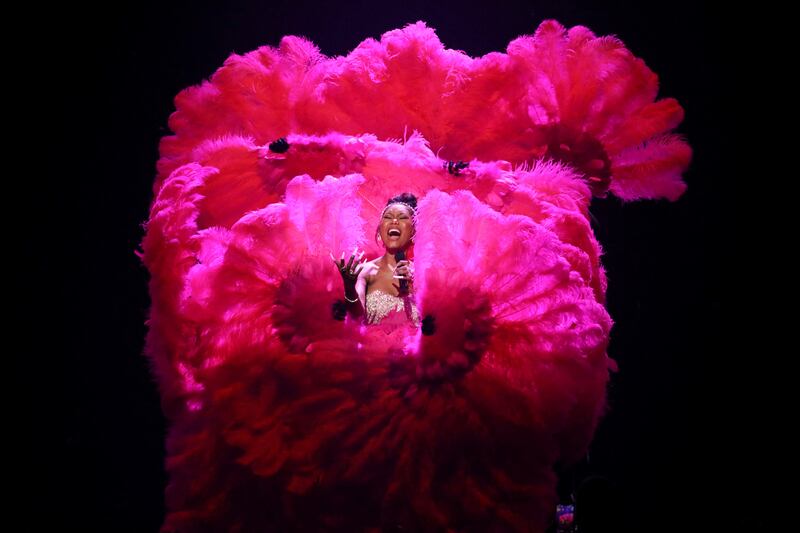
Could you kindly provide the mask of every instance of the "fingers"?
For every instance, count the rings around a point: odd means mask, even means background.
[[[359,249],[356,247],[354,247],[347,265],[347,270],[350,271],[354,259],[357,251]]]
[[[363,256],[365,252],[363,252],[363,251],[359,253],[358,246],[355,246],[352,252],[351,253],[350,262],[348,263],[348,267],[349,269],[352,265],[354,258],[356,262],[360,261]]]
[[[347,271],[349,271],[353,268],[357,267],[361,263],[366,262],[366,259],[364,258],[366,251],[361,251],[360,253],[356,254],[358,247],[355,247],[352,253],[346,266]],[[329,251],[329,255],[333,261],[336,266],[341,270],[345,269],[345,252],[342,252],[342,254],[338,260],[334,257],[331,251]],[[354,259],[357,264],[353,265]]]
[[[392,278],[400,281],[407,282],[407,286],[411,286],[414,281],[413,274],[414,276],[413,268],[406,266],[401,266],[393,273]],[[392,285],[399,288],[399,284],[392,283]]]
[[[395,266],[390,265],[387,265],[392,272],[394,273],[398,271],[403,269],[403,267],[409,267],[411,263],[407,260],[402,260],[397,262]]]
[[[396,268],[406,267],[409,268],[413,268],[413,264],[411,261],[407,260],[400,260],[402,261],[398,261],[395,267]]]
[[[364,267],[364,266],[366,262],[366,258],[363,257],[365,252],[363,252],[359,255],[358,259],[358,263],[352,268],[357,269],[353,273],[355,277],[359,277],[358,276]]]
[[[413,275],[414,269],[413,264],[405,260],[398,262],[396,266],[393,270],[393,273],[398,274]]]
[[[352,256],[351,254],[350,261],[348,264],[348,270],[350,270],[357,267],[367,261],[365,257],[364,259],[365,251],[360,252],[356,258],[355,250]],[[352,263],[355,258],[356,264]]]

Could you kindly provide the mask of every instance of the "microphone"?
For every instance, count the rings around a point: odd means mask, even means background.
[[[404,293],[408,292],[408,279],[400,279],[399,283],[400,285],[400,293]],[[398,262],[406,259],[405,251],[400,250],[394,254],[396,262]]]

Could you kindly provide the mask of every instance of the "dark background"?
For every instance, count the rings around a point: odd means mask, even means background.
[[[758,434],[755,403],[730,392],[731,347],[722,343],[737,329],[725,318],[731,276],[722,255],[735,244],[730,222],[731,92],[724,80],[731,61],[723,30],[726,22],[702,2],[499,2],[471,3],[460,2],[385,4],[381,2],[231,1],[214,5],[191,2],[140,2],[108,8],[58,7],[41,32],[52,46],[37,61],[47,78],[32,92],[59,122],[58,142],[51,143],[46,211],[58,214],[48,231],[57,236],[37,272],[54,281],[53,332],[30,337],[36,350],[57,344],[55,387],[60,396],[46,407],[59,417],[59,430],[43,455],[54,518],[85,531],[157,531],[163,517],[165,425],[155,384],[142,353],[148,305],[147,273],[136,256],[152,195],[158,139],[165,134],[176,93],[207,78],[233,53],[243,54],[263,45],[277,46],[282,35],[307,36],[328,56],[345,55],[363,40],[421,19],[434,29],[445,46],[476,56],[503,50],[514,37],[532,33],[542,20],[553,17],[566,26],[585,25],[599,35],[615,34],[660,77],[660,97],[676,97],[687,113],[679,129],[694,149],[694,161],[685,176],[689,191],[677,202],[645,201],[624,205],[616,199],[595,200],[592,207],[609,281],[607,308],[615,321],[609,354],[621,365],[609,388],[612,411],[601,423],[586,464],[566,474],[560,489],[568,496],[571,485],[590,473],[602,474],[620,486],[631,531],[691,531],[732,530],[722,522],[750,531],[761,531],[767,498],[763,469],[751,461],[762,449],[744,447],[744,435]],[[29,240],[23,250],[35,254],[36,240]]]

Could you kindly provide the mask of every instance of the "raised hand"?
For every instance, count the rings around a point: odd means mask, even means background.
[[[355,247],[347,263],[345,266],[344,252],[339,260],[335,259],[331,252],[330,256],[342,276],[343,281],[346,288],[350,287],[354,287],[361,271],[367,259],[363,259],[365,252],[361,251],[358,255],[358,259],[355,259],[359,248]],[[354,259],[359,262],[357,264],[353,264]]]

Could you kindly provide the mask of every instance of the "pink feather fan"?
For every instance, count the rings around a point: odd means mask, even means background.
[[[244,56],[231,56],[209,81],[179,93],[170,123],[175,135],[162,139],[155,193],[141,256],[152,276],[146,354],[152,362],[170,425],[167,447],[167,515],[161,531],[358,531],[403,528],[414,531],[543,531],[555,512],[555,462],[573,463],[584,454],[605,408],[605,390],[614,362],[606,355],[612,322],[605,308],[606,277],[600,259],[602,252],[587,219],[591,198],[610,192],[626,200],[661,197],[676,200],[686,188],[681,179],[692,151],[672,130],[682,119],[682,108],[672,99],[655,101],[658,78],[615,37],[598,38],[583,26],[567,30],[552,20],[510,43],[506,54],[494,53],[476,59],[446,48],[422,21],[365,41],[346,57],[327,58],[302,37],[284,37],[276,50],[265,46]],[[406,190],[418,197],[414,254],[416,300],[421,315],[436,325],[432,334],[398,321],[370,327],[354,319],[334,320],[330,306],[342,296],[342,279],[328,256],[363,248],[371,258],[384,252],[372,239],[385,200]],[[470,163],[462,172],[447,172],[446,162],[457,158]],[[268,146],[283,136],[289,149],[280,153]]]

